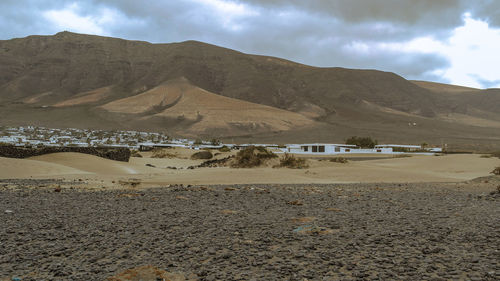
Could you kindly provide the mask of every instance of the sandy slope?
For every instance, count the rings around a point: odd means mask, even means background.
[[[133,178],[141,180],[143,187],[173,184],[225,184],[248,183],[331,183],[354,182],[456,182],[489,175],[490,171],[496,166],[500,166],[500,160],[496,158],[481,158],[477,155],[421,156],[402,158],[362,161],[352,161],[346,164],[331,163],[327,161],[309,160],[310,169],[296,170],[283,168],[275,169],[269,167],[250,169],[212,168],[201,168],[193,170],[186,169],[187,166],[200,164],[200,160],[181,159],[177,158],[169,159],[131,158],[129,163],[113,161],[83,154],[71,153],[59,153],[21,160],[17,159],[0,158],[0,178],[59,178],[74,179],[84,177],[92,185],[97,183],[101,186],[119,187],[118,182]],[[171,166],[183,169],[166,169]],[[156,167],[149,167],[145,164],[152,164]]]
[[[478,92],[481,90],[480,89],[447,84],[433,82],[423,81],[409,81],[423,88],[436,92],[450,94],[454,94],[466,92]]]
[[[45,162],[28,159],[18,159],[6,158],[0,157],[0,178],[7,179],[16,178],[45,177],[58,177],[62,175],[73,174],[86,174],[86,172],[60,164],[55,163]]]
[[[165,83],[141,94],[111,102],[102,106],[105,110],[116,113],[137,114],[147,115],[143,119],[154,117],[165,117],[175,120],[189,121],[195,123],[187,131],[191,133],[203,133],[214,129],[225,130],[243,129],[248,130],[280,131],[313,124],[312,120],[300,114],[263,105],[226,97],[209,92],[192,85],[186,78],[179,78]]]
[[[54,153],[30,158],[30,160],[49,163],[50,164],[57,164],[88,173],[102,175],[143,174],[148,172],[148,167],[131,163],[122,162],[105,159],[95,156],[78,153]]]
[[[108,94],[110,93],[111,87],[102,87],[104,88],[99,88],[92,91],[90,91],[78,94],[71,98],[67,100],[59,102],[53,105],[55,107],[59,107],[72,106],[86,104],[90,103],[97,102],[107,97]]]

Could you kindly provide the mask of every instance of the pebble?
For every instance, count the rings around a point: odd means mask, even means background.
[[[477,199],[478,193],[450,188],[447,184],[380,184],[376,191],[371,184],[316,185],[242,185],[202,187],[182,185],[140,191],[142,196],[125,197],[122,190],[87,191],[66,189],[64,193],[56,194],[46,188],[32,189],[0,189],[0,207],[7,215],[22,206],[22,212],[16,212],[15,216],[3,215],[0,231],[0,280],[10,280],[18,276],[22,280],[103,280],[127,269],[149,264],[159,268],[182,272],[202,280],[417,280],[476,279],[498,279],[500,264],[498,257],[500,236],[497,223],[500,219],[500,206],[497,199]],[[316,217],[315,221],[306,223],[336,230],[324,235],[314,233],[298,235],[292,231],[301,225],[291,218]],[[235,210],[233,215],[223,214],[222,210]],[[298,200],[302,205],[286,204]],[[343,212],[331,212],[334,207]],[[190,200],[177,200],[183,196]],[[446,197],[441,193],[446,188]]]

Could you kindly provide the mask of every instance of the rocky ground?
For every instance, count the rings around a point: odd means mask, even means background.
[[[484,188],[475,188],[473,184],[405,184],[293,185],[183,186],[175,186],[145,190],[84,191],[67,182],[57,192],[46,182],[1,181],[0,189],[0,280],[103,280],[133,267],[151,265],[189,279],[208,280],[493,280],[500,280],[500,197]],[[46,187],[30,188],[30,183]]]

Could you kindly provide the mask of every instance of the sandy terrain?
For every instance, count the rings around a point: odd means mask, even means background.
[[[80,105],[85,104],[97,102],[107,97],[110,93],[111,87],[102,87],[104,88],[99,88],[95,90],[77,94],[73,97],[67,100],[59,102],[53,105],[55,107],[60,107]]]
[[[137,114],[145,115],[144,119],[155,117],[165,117],[173,119],[186,120],[196,123],[186,130],[191,133],[208,132],[214,129],[221,129],[228,130],[236,128],[249,128],[256,131],[267,130],[286,130],[307,125],[314,125],[314,121],[300,114],[268,106],[226,97],[209,92],[193,85],[186,78],[179,78],[165,83],[141,94],[111,102],[102,106],[105,110],[116,113]]]
[[[130,179],[140,180],[140,187],[151,187],[172,184],[225,184],[308,183],[332,183],[395,182],[399,183],[416,182],[458,182],[489,175],[493,168],[500,165],[500,158],[482,158],[478,155],[416,156],[404,158],[392,158],[380,159],[380,154],[373,161],[365,157],[360,161],[350,161],[346,164],[334,163],[327,161],[323,158],[312,158],[307,160],[310,167],[305,169],[271,168],[278,160],[271,162],[268,166],[250,169],[236,169],[227,167],[187,169],[188,167],[199,165],[204,160],[192,160],[188,157],[196,151],[185,149],[170,149],[173,158],[157,159],[152,157],[150,152],[143,153],[143,158],[132,157],[128,163],[109,160],[90,155],[74,153],[60,153],[34,157],[25,160],[0,158],[0,179],[19,178],[56,178],[70,180],[85,179],[89,186],[95,186],[112,188],[121,186],[118,181],[126,181]],[[223,158],[233,153],[219,153],[216,158]]]
[[[480,89],[467,87],[460,86],[447,84],[438,83],[434,82],[422,81],[409,81],[423,88],[430,90],[434,92],[445,94],[457,94],[465,92],[480,92]]]
[[[115,275],[115,280],[137,280],[125,276],[147,276],[141,280],[159,280],[153,276],[175,276],[175,280],[498,280],[500,273],[499,253],[500,193],[495,191],[500,182],[500,177],[488,175],[493,168],[500,165],[499,158],[482,158],[478,155],[418,156],[403,158],[391,158],[368,160],[370,155],[360,156],[346,164],[334,163],[323,157],[308,160],[310,168],[299,170],[269,167],[279,160],[274,159],[267,167],[253,169],[213,168],[186,169],[203,161],[188,159],[194,151],[186,149],[170,149],[171,159],[154,159],[151,152],[144,152],[142,158],[131,158],[129,163],[113,161],[79,153],[58,153],[23,159],[0,159],[0,280],[104,280]],[[235,152],[216,155],[221,159]]]

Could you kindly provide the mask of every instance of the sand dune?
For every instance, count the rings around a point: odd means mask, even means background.
[[[35,178],[54,177],[70,174],[74,175],[87,174],[87,172],[56,163],[52,163],[33,160],[27,159],[18,159],[6,158],[0,157],[0,178],[3,179],[26,178],[35,177]]]
[[[496,158],[482,158],[478,155],[418,156],[407,158],[394,158],[364,161],[351,161],[346,164],[333,163],[328,161],[309,160],[310,169],[297,170],[283,168],[277,169],[269,167],[250,169],[212,168],[200,168],[193,170],[185,169],[191,165],[196,165],[201,162],[187,159],[169,159],[131,158],[130,163],[113,161],[89,155],[74,153],[58,153],[25,159],[16,159],[0,158],[0,178],[46,178],[63,177],[67,179],[75,179],[84,175],[88,179],[92,179],[91,185],[96,184],[117,188],[119,180],[131,178],[140,179],[143,187],[150,187],[181,183],[188,184],[283,183],[287,184],[300,183],[338,183],[361,182],[457,182],[489,175],[493,168],[500,165],[500,160]],[[177,167],[177,170],[167,169],[167,167]],[[154,167],[149,167],[145,165],[153,163]]]
[[[148,167],[144,166],[135,165],[131,163],[122,162],[110,160],[91,155],[78,153],[53,153],[55,154],[50,154],[28,158],[29,160],[49,163],[50,164],[56,164],[87,173],[102,175],[125,174],[133,174],[148,173]]]

